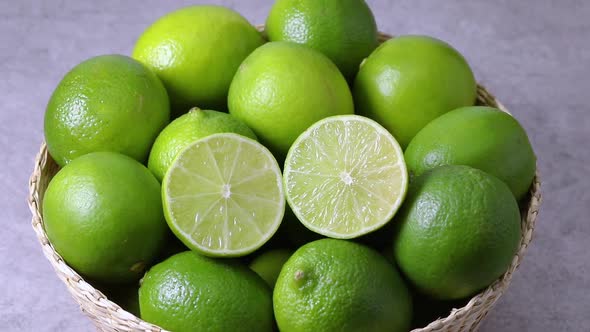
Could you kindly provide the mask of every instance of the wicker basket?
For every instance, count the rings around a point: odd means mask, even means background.
[[[59,168],[55,162],[48,153],[46,146],[43,142],[36,158],[34,170],[29,182],[29,195],[28,202],[32,215],[32,225],[41,244],[43,252],[54,268],[59,278],[63,281],[83,312],[89,317],[100,331],[164,331],[159,327],[146,322],[124,310],[118,305],[110,300],[101,292],[88,283],[62,259],[52,246],[45,232],[41,209],[43,197],[48,184]],[[452,310],[448,316],[432,322],[426,327],[412,330],[415,332],[446,331],[476,331],[480,323],[508,287],[514,272],[518,267],[532,239],[536,219],[541,202],[540,181],[537,172],[521,212],[522,219],[521,223],[522,235],[518,251],[513,260],[507,272],[491,285],[475,296],[463,307]],[[492,106],[508,112],[484,87],[478,85],[478,104]],[[379,37],[381,42],[391,37],[383,34]]]

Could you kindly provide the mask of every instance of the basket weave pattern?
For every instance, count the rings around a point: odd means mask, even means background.
[[[28,204],[32,214],[32,226],[40,242],[44,254],[50,262],[59,278],[66,284],[68,290],[80,306],[82,311],[89,317],[100,331],[151,331],[156,332],[165,331],[159,327],[144,321],[123,309],[118,305],[110,300],[101,292],[88,283],[62,259],[52,246],[45,232],[41,209],[44,193],[51,179],[55,175],[59,168],[48,152],[43,142],[36,158],[34,170],[30,178]],[[426,327],[412,330],[415,332],[450,331],[448,332],[476,331],[482,321],[508,287],[514,272],[518,267],[532,239],[535,223],[541,202],[540,182],[538,172],[531,186],[527,200],[521,211],[521,226],[522,234],[518,251],[506,273],[484,290],[475,296],[463,308],[453,309],[448,316],[432,322]],[[479,105],[486,105],[499,108],[503,111],[508,112],[484,87],[478,85],[477,100]],[[382,42],[392,37],[383,34],[379,37]]]

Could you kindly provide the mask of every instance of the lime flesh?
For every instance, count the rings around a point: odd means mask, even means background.
[[[257,249],[270,239],[279,227],[285,208],[285,203],[280,168],[271,153],[259,143],[243,136],[231,133],[213,134],[191,144],[179,154],[164,177],[162,191],[165,217],[171,229],[182,242],[190,248],[205,255],[233,257],[245,255]]]
[[[295,141],[287,156],[284,172],[285,190],[289,204],[296,216],[306,227],[315,232],[333,238],[353,238],[366,234],[383,226],[391,219],[401,204],[408,186],[408,177],[402,151],[398,143],[388,131],[372,120],[358,115],[332,116],[318,122],[307,130]]]

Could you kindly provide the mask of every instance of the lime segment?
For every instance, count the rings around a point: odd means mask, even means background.
[[[295,142],[289,151],[285,164],[284,177],[286,195],[290,206],[300,221],[308,228],[316,233],[335,238],[353,238],[366,234],[383,226],[391,219],[401,204],[407,189],[408,177],[402,151],[398,143],[390,133],[373,120],[357,115],[332,116],[318,122],[305,131]]]
[[[285,208],[285,203],[280,168],[271,153],[258,142],[240,135],[229,133],[212,135],[191,144],[179,154],[164,177],[162,191],[165,216],[170,228],[182,242],[190,248],[206,255],[231,257],[244,255],[252,252],[269,240],[279,227]]]

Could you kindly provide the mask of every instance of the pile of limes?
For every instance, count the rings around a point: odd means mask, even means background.
[[[44,193],[43,212],[46,231],[51,243],[68,264],[131,311],[138,307],[140,318],[172,331],[387,331],[406,331],[432,308],[422,304],[466,299],[487,286],[506,271],[518,247],[520,236],[519,201],[525,196],[535,173],[535,157],[525,131],[513,117],[494,108],[476,106],[476,80],[464,57],[445,42],[426,36],[398,36],[379,45],[374,15],[363,0],[277,0],[273,6],[263,34],[235,11],[219,6],[189,6],[166,15],[147,28],[136,43],[132,57],[105,54],[82,62],[65,75],[50,99],[45,115],[45,136],[49,152],[61,168]]]

